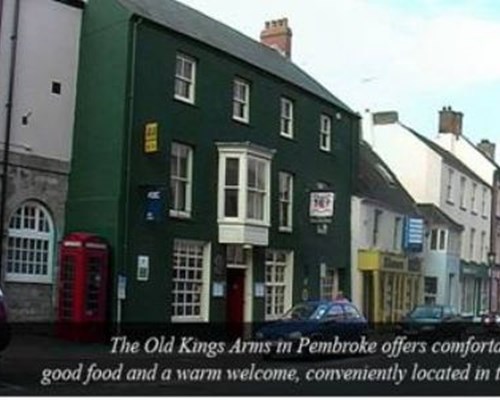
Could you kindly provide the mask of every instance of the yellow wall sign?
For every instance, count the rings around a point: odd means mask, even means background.
[[[144,134],[144,153],[153,153],[158,151],[158,123],[150,123],[146,124]]]

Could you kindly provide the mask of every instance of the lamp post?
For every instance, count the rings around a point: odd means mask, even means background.
[[[492,311],[492,296],[493,290],[492,292],[493,274],[493,267],[495,266],[496,254],[495,252],[491,251],[489,251],[487,256],[488,260],[489,272],[489,293],[488,308],[488,312],[491,313]]]

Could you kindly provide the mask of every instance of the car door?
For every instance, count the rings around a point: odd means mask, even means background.
[[[344,333],[344,324],[345,316],[343,308],[340,304],[333,304],[328,310],[323,318],[322,323],[322,336],[330,339],[336,336],[343,337]]]
[[[347,304],[343,304],[344,314],[345,315],[344,320],[345,330],[347,339],[354,339],[359,338],[360,335],[363,334],[366,328],[366,320],[357,309],[356,307],[351,304],[345,303]]]

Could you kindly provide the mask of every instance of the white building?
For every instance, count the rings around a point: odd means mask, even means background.
[[[424,296],[428,302],[450,303],[464,313],[476,313],[487,307],[488,274],[487,257],[490,238],[490,212],[491,186],[452,154],[425,137],[399,122],[397,112],[368,114],[365,119],[365,137],[372,145],[374,149],[395,173],[417,203],[427,206],[427,212],[437,217],[428,221],[426,246]]]
[[[0,223],[3,229],[5,240],[2,247],[1,282],[8,299],[11,319],[20,321],[49,320],[53,318],[55,293],[54,288],[57,243],[63,231],[67,181],[71,156],[71,141],[73,129],[81,18],[84,3],[77,0],[0,0],[0,118],[0,147],[2,151],[2,195],[0,203]]]
[[[485,139],[475,146],[462,132],[462,125],[463,113],[452,110],[451,107],[444,107],[439,113],[439,132],[435,138],[435,142],[458,158],[486,182],[492,187],[492,195],[489,201],[486,194],[486,201],[491,202],[491,236],[489,245],[489,250],[495,257],[494,265],[490,272],[490,277],[491,305],[492,310],[500,310],[500,303],[500,213],[500,167],[495,161],[495,144]],[[468,186],[466,190],[473,191],[473,187]]]
[[[355,194],[352,198],[351,216],[352,236],[352,266],[351,270],[352,290],[352,300],[361,307],[365,316],[372,322],[394,322],[399,320],[416,305],[421,303],[423,290],[423,272],[421,254],[423,237],[423,222],[418,213],[413,199],[404,189],[393,173],[365,141],[360,144],[359,171]],[[410,240],[409,227],[414,226],[418,221],[419,225],[418,233],[414,229]]]

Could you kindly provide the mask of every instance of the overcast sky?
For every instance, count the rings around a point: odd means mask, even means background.
[[[240,1],[218,0],[180,0],[184,3],[232,27],[257,40],[266,20],[288,17],[293,33],[292,60],[319,81],[333,93],[358,112],[368,108],[375,111],[397,110],[403,122],[429,137],[436,135],[438,110],[449,105],[464,113],[464,133],[475,142],[487,138],[497,143],[500,138],[500,44],[500,0],[260,0]]]

